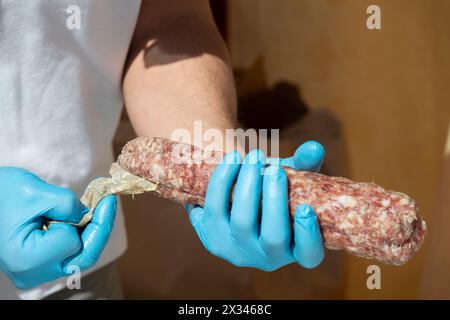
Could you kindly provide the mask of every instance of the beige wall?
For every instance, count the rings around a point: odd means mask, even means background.
[[[425,265],[419,295],[420,298],[431,299],[450,299],[450,257],[448,247],[450,243],[450,235],[449,231],[450,221],[450,200],[449,196],[450,192],[450,122],[447,137],[439,186],[436,209],[433,214],[433,218],[430,222],[429,226],[432,231],[429,235],[428,240],[428,249],[425,259]]]
[[[273,1],[251,0],[240,1],[231,0],[229,11],[229,40],[234,66],[246,68],[259,56],[263,55],[269,83],[285,78],[299,85],[306,103],[313,108],[326,108],[342,122],[344,133],[350,177],[360,181],[374,181],[386,187],[407,193],[417,200],[424,217],[428,220],[432,218],[441,166],[441,158],[449,117],[450,44],[449,23],[450,1],[402,0],[389,1],[343,0],[283,0]],[[411,261],[403,267],[382,266],[382,291],[374,292],[366,289],[366,267],[370,261],[348,256],[345,296],[351,298],[416,298],[426,251],[426,247]],[[371,31],[366,28],[366,9],[369,4],[379,4],[382,14],[382,30]]]

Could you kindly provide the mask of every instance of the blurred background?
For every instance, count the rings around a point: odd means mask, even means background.
[[[387,1],[371,0],[281,0],[273,1],[251,0],[211,0],[212,8],[219,28],[230,49],[239,97],[239,121],[243,127],[281,129],[281,156],[289,156],[304,140],[315,139],[324,144],[327,152],[323,173],[344,176],[357,181],[373,181],[387,188],[405,192],[416,200],[428,225],[429,232],[424,246],[410,262],[400,267],[387,266],[339,252],[327,251],[324,263],[314,270],[304,270],[294,264],[272,273],[237,268],[209,254],[197,238],[182,207],[150,195],[121,198],[127,221],[129,249],[119,263],[126,298],[178,298],[182,299],[211,298],[335,299],[450,298],[450,233],[446,231],[450,224],[450,136],[448,132],[450,113],[450,31],[449,26],[450,0],[403,0]],[[124,113],[115,140],[116,151],[135,135]],[[381,30],[370,30],[366,27],[367,7],[373,3],[381,8]],[[381,267],[381,290],[368,290],[366,267],[375,263]]]

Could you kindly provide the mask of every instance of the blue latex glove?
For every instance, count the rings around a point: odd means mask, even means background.
[[[275,164],[280,164],[284,166],[290,167],[297,170],[310,171],[319,171],[323,163],[324,159],[325,152],[323,147],[320,143],[311,140],[306,142],[299,146],[292,157],[282,159],[278,158],[267,158],[266,163]]]
[[[8,167],[0,167],[0,270],[6,274],[18,288],[29,288],[70,274],[69,266],[76,265],[82,270],[90,267],[95,264],[107,242],[113,226],[116,208],[116,197],[112,196],[105,197],[99,204],[95,210],[92,222],[87,225],[80,236],[76,227],[65,223],[51,223],[47,231],[42,231],[43,219],[72,222],[77,223],[88,210],[79,201],[75,193],[68,189],[48,184],[35,175],[20,168]]]
[[[265,163],[278,163],[298,169],[318,170],[323,162],[324,151],[322,146],[316,142],[310,141],[299,147],[293,157],[285,159],[265,159],[261,150],[254,150],[248,154],[241,166],[241,159],[238,153],[227,154],[215,170],[208,185],[204,208],[191,206],[187,207],[191,222],[205,248],[213,254],[228,261],[237,266],[252,267],[267,271],[275,270],[285,265],[295,262],[306,268],[316,267],[323,260],[324,252],[320,230],[316,216],[312,208],[305,204],[297,207],[294,222],[294,233],[292,237],[288,205],[287,177],[283,169],[273,164],[262,174]],[[229,196],[237,176],[231,211],[229,207]],[[259,205],[262,197],[262,217],[259,221]]]

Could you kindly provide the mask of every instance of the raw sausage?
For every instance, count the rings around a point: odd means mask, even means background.
[[[311,205],[317,214],[326,247],[330,249],[343,250],[361,257],[372,258],[388,264],[401,265],[408,261],[422,244],[426,233],[426,225],[419,215],[415,202],[407,195],[399,192],[387,190],[373,183],[357,183],[343,177],[332,177],[312,172],[298,171],[284,167],[288,180],[290,213],[293,218],[297,206],[304,203]],[[124,169],[157,185],[156,191],[160,196],[177,202],[203,205],[209,179],[215,167],[224,155],[220,152],[204,153],[199,149],[191,145],[155,137],[138,137],[125,145],[117,162]]]

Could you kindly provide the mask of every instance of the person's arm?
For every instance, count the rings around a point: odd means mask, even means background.
[[[130,49],[123,85],[125,102],[129,116],[137,135],[169,137],[175,129],[182,128],[193,131],[194,121],[202,121],[203,130],[213,128],[223,130],[236,127],[236,96],[230,62],[225,44],[216,27],[207,0],[171,0],[169,5],[166,0],[144,0]]]
[[[143,2],[124,77],[124,90],[125,102],[132,124],[138,135],[170,137],[175,129],[186,129],[193,133],[194,121],[201,121],[203,129],[217,129],[223,132],[236,126],[236,95],[226,47],[214,24],[207,0],[149,0]],[[255,150],[247,155],[243,162],[237,153],[228,154],[225,162],[217,167],[209,183],[204,207],[187,207],[190,220],[205,248],[213,254],[239,266],[253,267],[264,270],[273,270],[290,263],[297,262],[304,267],[311,268],[317,266],[323,258],[323,246],[316,216],[310,207],[300,206],[295,218],[294,233],[292,237],[289,219],[286,175],[280,167],[272,167],[264,177],[261,173],[266,165],[265,157],[255,162],[259,152]],[[302,145],[293,157],[282,161],[300,170],[306,162],[308,168],[318,168],[323,160],[323,149],[318,143]],[[232,184],[236,184],[236,188],[231,207],[229,201]],[[263,201],[261,222],[259,218],[259,204],[262,197]],[[235,143],[230,141],[227,149]],[[190,141],[196,145],[197,140]]]

